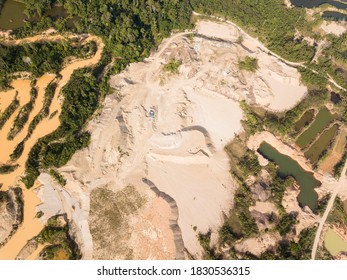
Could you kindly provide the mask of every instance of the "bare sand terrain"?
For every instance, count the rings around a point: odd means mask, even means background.
[[[346,32],[347,28],[347,24],[344,22],[327,21],[323,21],[323,22],[320,27],[325,33],[329,34],[333,34],[337,36],[341,36],[342,34]]]
[[[274,56],[270,56],[268,50],[258,41],[251,37],[240,29],[233,25],[228,23],[220,24],[213,22],[198,22],[197,33],[201,35],[224,40],[224,48],[231,42],[230,51],[222,57],[217,50],[219,59],[226,58],[230,65],[221,65],[224,69],[222,79],[227,81],[230,75],[239,80],[237,84],[230,77],[230,82],[233,83],[233,97],[247,99],[269,110],[276,111],[283,111],[294,107],[305,95],[307,91],[306,87],[300,84],[300,76],[297,70],[287,65]],[[237,66],[238,62],[246,56],[250,56],[258,59],[258,69],[255,73],[251,73],[243,71],[238,71]],[[244,84],[243,88],[239,83]],[[241,41],[241,45],[236,43]]]
[[[0,259],[14,259],[27,242],[29,240],[38,234],[42,230],[43,225],[36,217],[36,206],[41,202],[36,195],[35,190],[41,184],[37,183],[31,190],[26,189],[20,180],[20,176],[24,174],[26,162],[30,151],[37,141],[39,139],[57,129],[60,123],[59,119],[61,103],[61,98],[60,93],[62,88],[69,80],[74,70],[84,67],[96,64],[100,59],[104,46],[100,38],[87,35],[86,41],[95,40],[98,47],[96,54],[91,59],[78,60],[71,63],[63,68],[53,100],[50,109],[51,113],[57,110],[58,114],[51,118],[45,118],[39,123],[29,139],[25,143],[24,150],[21,157],[13,163],[20,165],[13,173],[0,175],[0,181],[3,185],[3,189],[6,190],[11,186],[20,186],[23,192],[24,208],[24,219],[22,224],[15,234],[11,238],[0,250]],[[34,108],[30,114],[29,119],[21,133],[18,134],[12,142],[7,139],[7,135],[12,125],[16,115],[16,111],[11,117],[1,131],[1,137],[2,147],[0,151],[0,162],[5,163],[9,161],[9,157],[15,147],[26,135],[28,128],[30,122],[41,109],[43,104],[45,87],[53,80],[54,76],[50,75],[45,75],[37,81],[38,95]],[[19,92],[20,107],[29,101],[30,85],[30,81],[26,80],[17,80],[12,83],[12,87]],[[34,42],[44,40],[61,40],[66,38],[60,35],[54,35],[50,37],[45,34],[33,37],[17,40],[5,40],[5,44],[24,44],[27,42]],[[4,93],[0,93],[0,97],[4,95]]]
[[[282,111],[295,105],[306,94],[306,88],[300,85],[298,72],[274,57],[270,57],[265,50],[247,37],[241,45],[237,42],[243,33],[233,25],[205,21],[198,23],[196,34],[192,39],[185,36],[191,32],[179,33],[164,41],[156,52],[143,62],[129,65],[122,73],[111,78],[111,86],[115,89],[115,93],[106,97],[102,108],[97,117],[90,122],[89,129],[92,134],[90,147],[77,153],[67,165],[58,171],[68,180],[63,192],[54,182],[44,183],[39,192],[45,200],[40,209],[48,209],[48,201],[58,205],[53,212],[66,211],[72,223],[74,232],[85,259],[98,258],[137,258],[141,259],[168,258],[184,258],[184,248],[194,257],[201,258],[203,253],[197,237],[198,232],[206,233],[210,228],[214,234],[223,221],[223,212],[227,214],[232,206],[233,194],[237,186],[229,174],[229,161],[223,147],[237,134],[242,131],[241,120],[243,116],[238,101],[243,100],[261,105],[270,110]],[[146,197],[147,202],[136,210],[136,214],[125,214],[126,208],[118,208],[123,217],[121,227],[126,232],[132,227],[132,232],[118,236],[118,240],[107,240],[108,246],[115,247],[122,241],[125,250],[107,256],[107,247],[98,241],[98,232],[90,222],[101,222],[100,227],[106,227],[104,235],[110,234],[111,225],[95,210],[94,202],[89,199],[98,189],[106,187],[117,196],[130,185],[135,186],[140,197]],[[238,61],[248,55],[258,57],[260,67],[255,74],[238,70]],[[182,62],[177,74],[168,73],[162,68],[174,58]],[[57,199],[57,193],[69,193]],[[170,244],[175,244],[175,255]],[[150,251],[149,246],[158,249]],[[168,246],[166,250],[161,249],[164,245]]]
[[[235,245],[235,249],[240,252],[244,253],[249,252],[257,256],[259,256],[263,253],[269,248],[273,247],[280,241],[281,237],[278,233],[266,233],[254,238],[250,238],[243,240]]]

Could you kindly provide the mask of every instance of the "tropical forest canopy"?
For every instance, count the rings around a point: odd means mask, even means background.
[[[78,33],[90,33],[102,37],[106,43],[108,49],[116,56],[129,59],[136,60],[148,54],[155,44],[163,38],[169,35],[173,29],[180,29],[188,27],[192,10],[190,6],[189,0],[178,1],[176,0],[104,0],[99,1],[91,0],[23,0],[26,8],[25,12],[32,21],[16,32],[25,36],[34,29],[44,29],[48,27],[55,26],[63,31],[66,27],[63,21],[52,22],[49,17],[43,16],[55,5],[62,5],[73,19],[75,24],[74,30]],[[42,16],[40,22],[34,21],[38,14]]]
[[[100,101],[109,91],[108,78],[111,73],[116,73],[120,71],[131,62],[138,61],[149,55],[150,50],[156,47],[163,38],[167,36],[175,29],[184,29],[190,27],[191,8],[188,0],[181,1],[163,0],[129,1],[105,0],[101,1],[89,0],[85,1],[77,0],[23,0],[28,21],[24,26],[13,31],[13,35],[20,37],[26,37],[53,27],[62,32],[87,33],[96,35],[102,38],[106,46],[99,64],[94,67],[82,69],[75,72],[68,83],[63,89],[64,101],[60,118],[61,125],[56,131],[40,139],[29,153],[29,158],[26,164],[26,175],[22,180],[28,188],[32,187],[41,170],[48,170],[52,167],[59,167],[65,164],[77,150],[87,146],[90,138],[89,132],[85,131],[84,126],[98,107]],[[0,44],[0,79],[2,88],[7,87],[12,78],[11,74],[23,71],[31,71],[34,79],[47,72],[55,73],[59,72],[66,57],[71,56],[79,57],[89,55],[95,51],[95,44],[88,44],[84,47],[74,48],[70,42],[41,42],[17,46]],[[63,6],[67,11],[63,17],[56,18],[49,16],[49,11],[56,6]],[[23,140],[16,148],[11,158],[18,158],[23,151],[25,144]],[[106,75],[103,71],[106,65],[110,64],[112,56],[118,58]],[[53,85],[47,89],[47,95],[51,98],[55,87]],[[67,21],[72,19],[74,24],[71,28],[67,28]],[[18,102],[14,99],[13,106],[8,111],[13,112]],[[8,119],[10,113],[4,115],[4,119]],[[36,121],[35,125],[43,118],[39,117]]]

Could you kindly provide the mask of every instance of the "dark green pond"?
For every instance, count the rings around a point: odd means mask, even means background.
[[[320,158],[331,142],[335,137],[339,127],[337,124],[336,124],[331,127],[323,132],[320,136],[305,153],[305,155],[311,162],[313,164],[317,163]]]
[[[298,7],[311,8],[317,7],[322,5],[324,4],[328,4],[335,7],[339,9],[347,9],[347,5],[346,1],[342,1],[326,0],[290,0],[292,4]]]
[[[302,148],[306,147],[309,144],[327,127],[332,120],[334,120],[335,116],[331,114],[331,112],[325,107],[323,107],[318,113],[313,123],[297,138],[296,143],[298,145]]]
[[[258,152],[267,159],[275,163],[278,167],[278,175],[283,178],[291,176],[295,179],[300,186],[300,192],[297,198],[301,206],[308,206],[311,210],[315,210],[317,207],[317,202],[318,196],[314,189],[322,184],[314,177],[312,172],[308,172],[303,169],[297,162],[288,156],[282,154],[266,142],[264,142],[259,146]]]
[[[334,11],[324,11],[322,15],[322,17],[329,20],[338,21],[346,21],[347,19],[347,14],[342,13]]]
[[[24,26],[27,19],[26,15],[24,14],[25,6],[23,3],[17,2],[13,0],[6,0],[0,15],[0,30],[13,30]],[[53,8],[45,12],[44,16],[50,17],[55,21],[59,19],[66,19],[66,26],[70,28],[74,26],[74,22],[79,18],[77,17],[70,17],[68,11],[64,7],[60,6],[54,6]],[[31,21],[39,21],[40,17],[38,15]]]
[[[309,109],[311,110],[307,110],[295,124],[295,126],[294,128],[297,133],[299,133],[302,129],[310,124],[313,120],[315,114],[315,110],[313,109]]]
[[[5,30],[9,30],[18,28],[24,26],[26,17],[24,13],[23,12],[25,8],[25,4],[11,0],[7,0],[4,5],[1,11],[0,18],[0,29]]]
[[[329,94],[331,95],[330,98],[331,102],[333,102],[335,104],[339,104],[341,101],[342,100],[340,95],[338,93],[332,92]]]

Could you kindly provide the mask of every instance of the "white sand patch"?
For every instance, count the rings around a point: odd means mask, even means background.
[[[324,21],[320,27],[328,34],[333,34],[337,36],[341,36],[342,34],[346,32],[347,28],[347,24],[345,22],[341,22],[329,21],[330,22]]]
[[[195,117],[191,125],[199,125],[205,128],[211,136],[213,143],[217,149],[223,149],[226,144],[238,133],[243,129],[240,121],[243,117],[243,113],[238,103],[232,100],[226,98],[213,92],[201,90],[202,91],[195,91],[186,89],[187,97],[191,102],[191,107],[192,113]]]
[[[281,238],[279,234],[277,233],[273,234],[269,234],[267,233],[255,238],[251,238],[244,240],[239,243],[235,245],[236,250],[241,252],[246,253],[247,251],[257,256],[259,256],[263,253],[270,247],[271,247],[275,246],[280,239]]]
[[[263,214],[272,213],[278,215],[278,210],[275,204],[271,202],[265,201],[266,202],[256,201],[256,205],[249,207],[249,210],[250,212],[254,210],[259,212]]]
[[[66,214],[72,228],[76,235],[76,242],[81,246],[80,250],[84,253],[83,258],[87,259],[91,258],[92,245],[88,222],[89,212],[82,209],[89,209],[89,201],[86,196],[77,184],[70,184],[63,188],[54,181],[50,175],[43,173],[39,176],[39,181],[43,184],[38,190],[38,195],[42,202],[37,208],[38,211],[41,211],[45,214],[39,219],[44,225],[49,218],[58,214]]]
[[[282,111],[287,110],[295,106],[307,93],[307,88],[300,83],[300,75],[296,69],[284,63],[274,56],[270,56],[267,49],[258,41],[251,37],[235,26],[227,23],[222,24],[208,21],[202,21],[197,24],[197,33],[202,35],[229,41],[231,45],[229,47],[233,55],[225,52],[224,57],[227,55],[229,60],[231,59],[234,65],[234,71],[239,71],[237,65],[238,61],[244,59],[245,56],[250,56],[258,59],[258,70],[254,73],[248,73],[243,70],[243,77],[237,74],[245,85],[245,89],[250,100],[272,111]],[[225,77],[229,75],[230,70],[225,68]],[[219,47],[226,47],[226,43],[220,43]],[[242,38],[242,48],[237,42]],[[241,86],[233,84],[234,89]],[[203,53],[199,45],[199,50]],[[220,48],[217,52],[221,52]],[[222,56],[218,59],[223,59]],[[219,64],[223,67],[225,65]]]
[[[207,232],[210,228],[217,230],[216,225],[222,224],[222,213],[227,212],[232,203],[232,194],[233,184],[231,177],[228,173],[229,167],[227,161],[223,162],[224,155],[217,154],[213,158],[200,161],[199,158],[195,159],[195,165],[192,161],[190,165],[182,164],[181,161],[175,162],[171,161],[159,160],[150,156],[147,157],[149,168],[148,175],[156,184],[161,190],[169,195],[176,201],[179,211],[179,216],[178,223],[182,231],[182,235],[184,243],[189,252],[194,253],[197,257],[201,252],[201,248],[196,236],[198,232]],[[194,232],[194,226],[198,228]]]
[[[209,21],[199,21],[197,24],[197,29],[199,33],[212,38],[218,38],[228,40],[238,40],[239,36],[241,35],[239,31],[233,26],[227,24],[223,24],[215,22]]]

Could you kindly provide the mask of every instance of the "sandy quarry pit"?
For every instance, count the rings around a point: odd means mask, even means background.
[[[185,249],[195,258],[201,258],[203,253],[197,237],[198,232],[206,233],[210,228],[214,234],[223,222],[223,213],[228,213],[232,205],[233,195],[237,187],[229,173],[229,161],[223,147],[237,134],[242,131],[241,121],[243,114],[239,104],[240,100],[259,105],[269,110],[283,111],[296,105],[306,95],[306,88],[300,84],[297,70],[270,56],[263,46],[233,25],[202,21],[197,24],[196,36],[190,38],[186,36],[189,32],[175,34],[160,45],[159,50],[143,62],[129,65],[121,74],[111,77],[111,86],[115,89],[115,93],[106,97],[102,109],[89,125],[92,136],[90,147],[77,153],[67,165],[59,170],[68,181],[64,191],[45,175],[41,175],[40,179],[43,183],[38,194],[44,202],[39,209],[45,212],[66,212],[72,222],[74,234],[81,248],[84,259],[101,258],[123,258],[126,251],[129,258],[145,259],[186,258]],[[135,186],[138,196],[146,198],[146,203],[138,207],[134,214],[124,214],[124,210],[118,209],[124,221],[121,226],[127,234],[116,236],[117,241],[107,240],[109,247],[121,241],[124,246],[124,251],[109,256],[106,246],[95,242],[97,235],[89,223],[99,221],[101,227],[106,226],[104,235],[113,235],[101,213],[96,213],[89,197],[105,187],[117,196],[129,186]],[[238,62],[246,56],[258,57],[259,68],[254,74],[238,70]],[[172,59],[183,61],[178,74],[166,73],[162,67]],[[152,244],[156,250],[148,250],[148,244]],[[243,36],[242,46],[236,42]],[[149,116],[152,109],[154,117]]]

